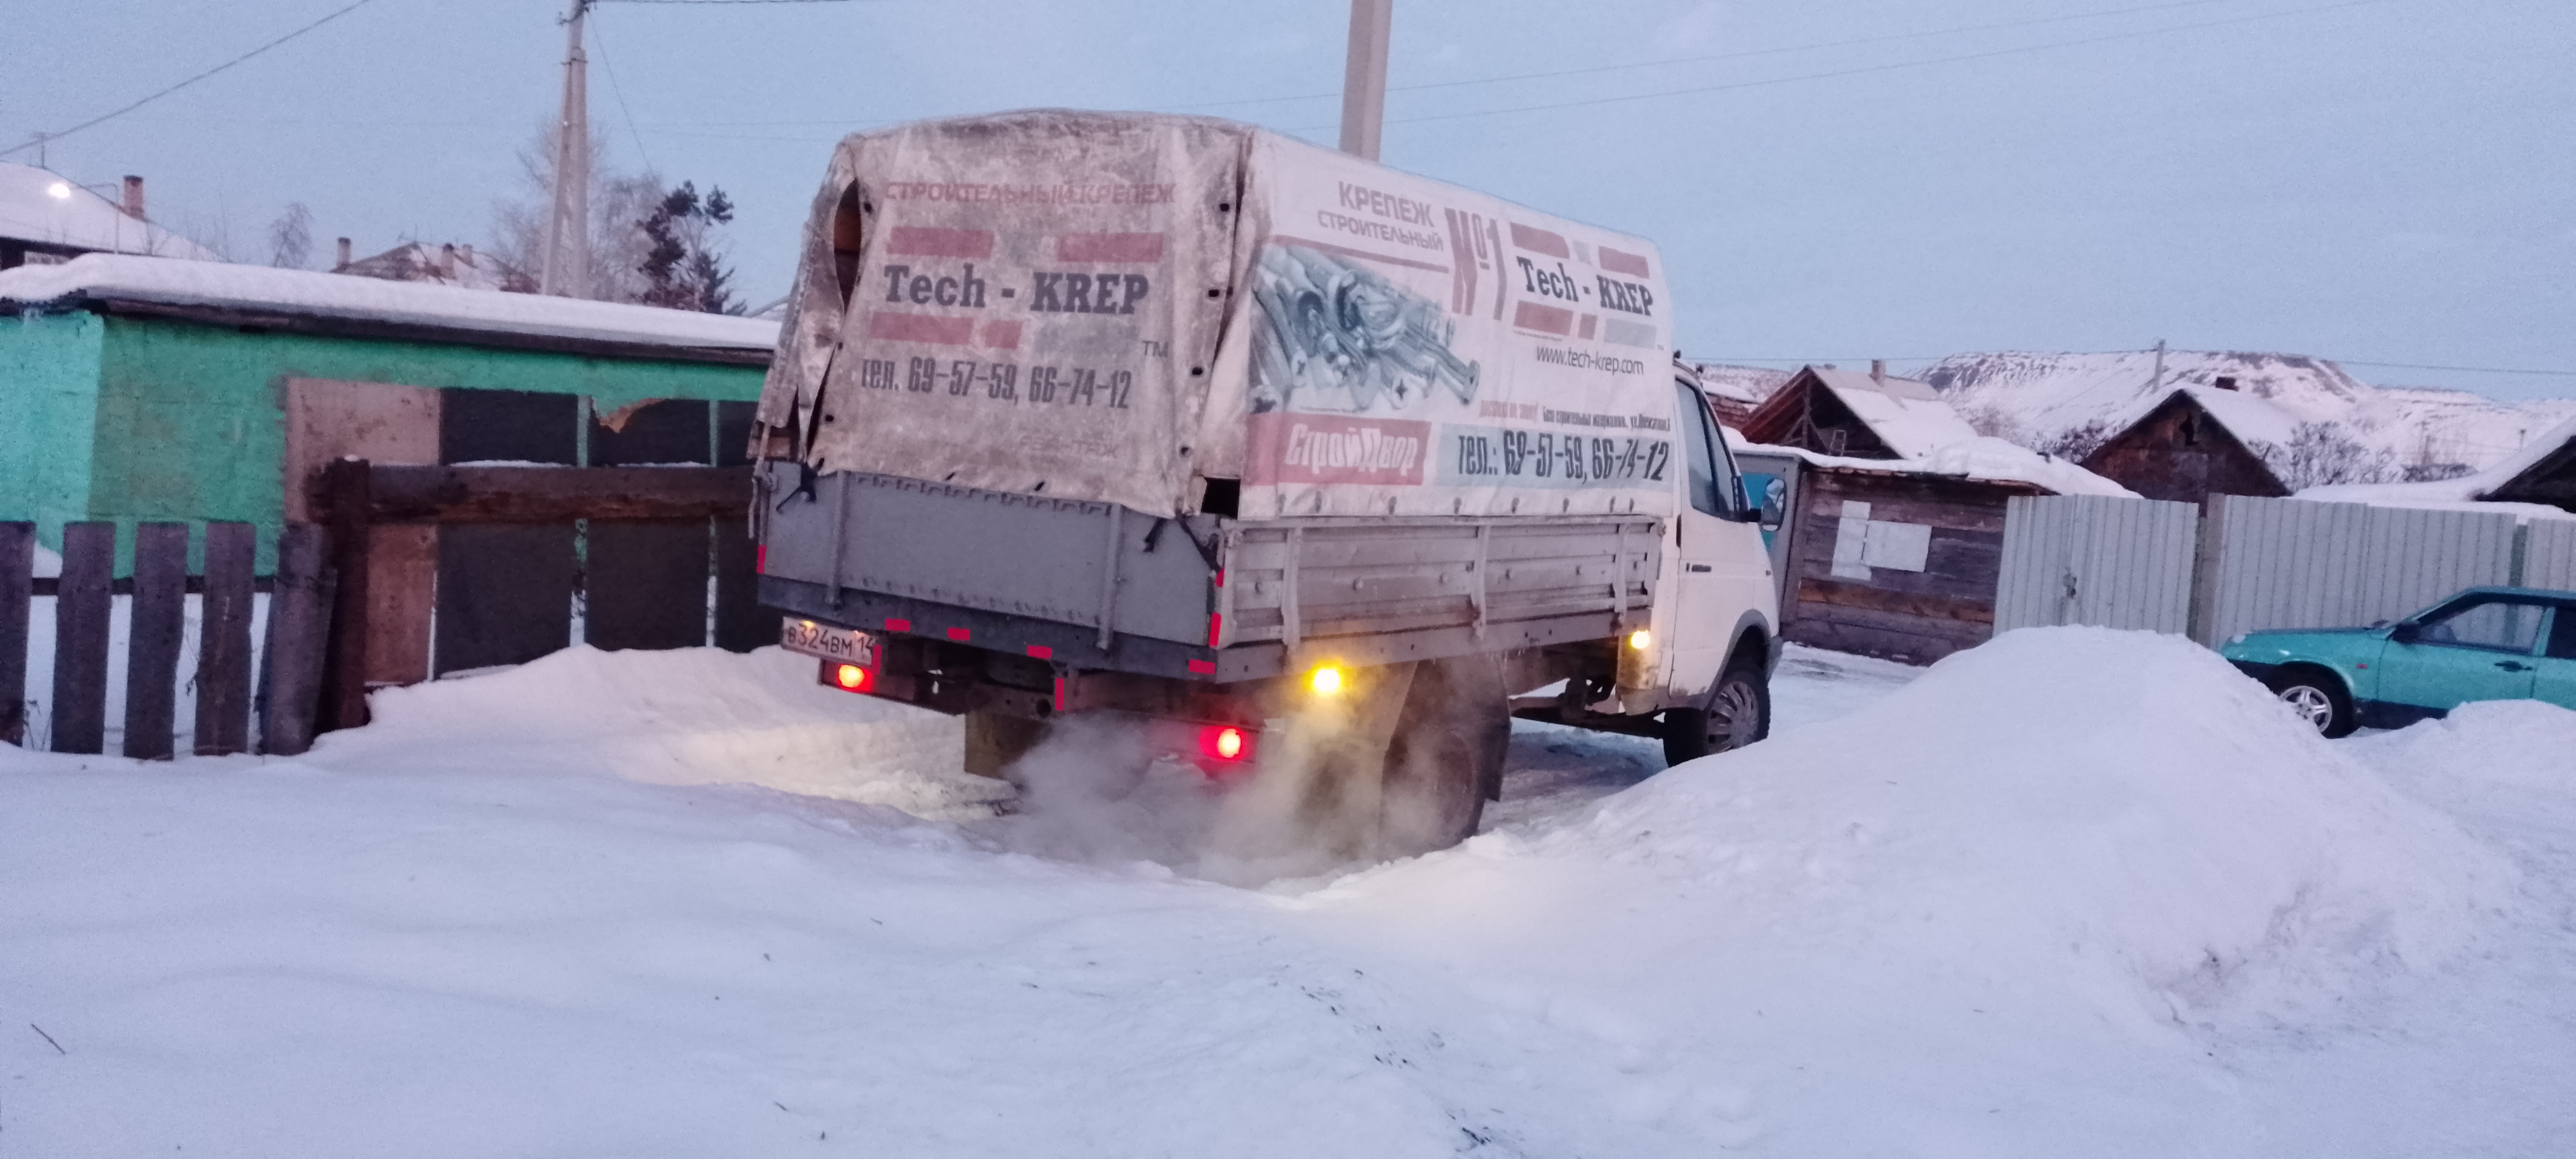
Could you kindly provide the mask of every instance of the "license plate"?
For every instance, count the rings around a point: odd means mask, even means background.
[[[872,667],[877,663],[876,638],[854,630],[835,627],[804,619],[788,619],[783,622],[780,643],[785,649],[829,661]]]

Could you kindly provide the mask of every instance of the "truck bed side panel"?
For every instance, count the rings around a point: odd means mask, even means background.
[[[1213,567],[1197,545],[1215,542],[1214,519],[1159,520],[1104,503],[1011,494],[862,472],[822,474],[810,495],[799,493],[793,464],[771,464],[767,571],[781,577],[1098,629],[1105,622],[1113,632],[1203,646],[1208,639]]]

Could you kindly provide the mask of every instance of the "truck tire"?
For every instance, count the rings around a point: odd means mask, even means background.
[[[1736,661],[1721,674],[1701,707],[1666,710],[1663,722],[1663,739],[1668,765],[1676,765],[1711,754],[1740,748],[1766,738],[1771,718],[1771,704],[1766,675],[1759,664]]]
[[[980,711],[964,713],[962,720],[964,735],[963,766],[966,773],[1000,779],[1011,766],[1034,749],[1042,738],[1046,726],[1044,722]]]
[[[1510,733],[1509,703],[1499,669],[1489,658],[1467,657],[1421,664],[1409,688],[1385,757],[1380,807],[1378,853],[1386,858],[1413,856],[1453,846],[1476,833],[1486,798],[1497,795]]]

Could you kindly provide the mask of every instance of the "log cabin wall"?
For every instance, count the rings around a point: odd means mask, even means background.
[[[2289,493],[2263,460],[2187,394],[2178,391],[2150,413],[2112,437],[2083,460],[2082,467],[2131,489],[2146,499],[2206,504],[2214,494],[2285,498]]]
[[[1810,466],[1803,474],[1791,551],[1793,568],[1783,602],[1784,639],[1921,665],[1982,642],[1992,636],[2007,502],[2012,496],[2048,493],[2028,484]]]

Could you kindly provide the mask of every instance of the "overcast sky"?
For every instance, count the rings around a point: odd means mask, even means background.
[[[2379,367],[2364,362],[2576,371],[2576,5],[2564,0],[1733,0],[1729,2],[1396,0],[1386,163],[1658,241],[1676,281],[1680,345],[1690,358],[1904,361],[1985,349],[2104,350],[2149,346],[2301,352],[2339,358],[2369,381],[2459,386],[2503,397],[2576,395],[2576,378]],[[592,117],[614,131],[614,163],[727,189],[740,210],[730,238],[747,298],[783,293],[799,222],[838,134],[893,120],[1043,105],[1169,109],[1238,117],[1332,144],[1348,17],[1344,0],[1037,2],[1033,0],[857,0],[845,3],[602,3],[592,20]],[[563,0],[372,0],[320,29],[146,107],[48,146],[49,166],[87,184],[146,174],[155,218],[264,261],[266,225],[292,200],[316,213],[319,260],[339,234],[371,253],[406,240],[488,242],[492,201],[517,181],[516,152],[557,101]],[[120,106],[345,6],[350,0],[4,2],[0,149]]]

